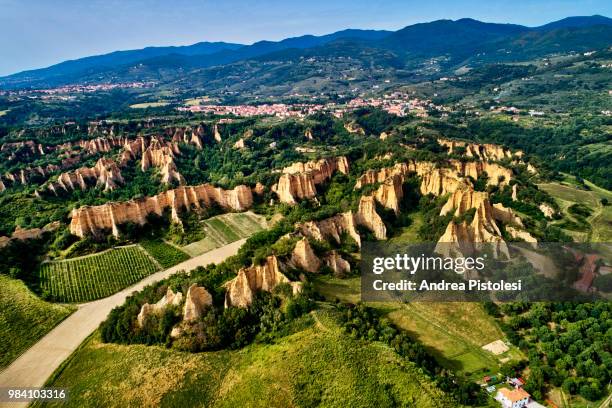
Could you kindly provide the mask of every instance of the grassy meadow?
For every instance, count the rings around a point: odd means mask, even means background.
[[[22,281],[10,278],[4,275],[0,275],[0,312],[0,357],[0,368],[6,366],[41,338],[76,309],[72,306],[48,303],[37,297]]]
[[[353,339],[342,332],[331,312],[319,310],[301,318],[292,334],[278,339],[271,344],[253,344],[241,350],[198,353],[184,353],[154,346],[102,344],[96,332],[65,364],[49,382],[50,386],[71,387],[71,399],[61,407],[140,406],[180,407],[187,406],[228,407],[246,406],[255,407],[322,406],[379,407],[411,406],[426,407],[449,407],[454,406],[413,364],[402,359],[391,349],[379,342],[369,343]]]
[[[507,353],[496,356],[482,349],[481,347],[496,340],[505,338],[494,319],[485,312],[481,304],[473,302],[411,302],[406,304],[392,303],[368,303],[369,306],[379,309],[397,326],[423,343],[442,365],[470,376],[474,380],[481,379],[485,373],[496,373],[501,362],[507,359],[523,359],[522,353],[512,345]],[[326,276],[320,276],[315,279],[315,289],[329,301],[339,300],[354,303],[360,301],[360,277],[341,279]]]

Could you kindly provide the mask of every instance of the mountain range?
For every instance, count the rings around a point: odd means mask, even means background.
[[[307,58],[350,58],[359,66],[374,66],[409,71],[428,59],[438,58],[440,70],[453,69],[463,64],[523,60],[544,55],[573,51],[580,52],[612,46],[612,19],[597,15],[584,17],[570,17],[537,27],[508,24],[487,23],[467,18],[456,20],[441,20],[411,25],[396,31],[349,29],[322,36],[307,35],[276,41],[262,41],[249,45],[220,42],[202,42],[187,46],[165,47],[149,47],[137,50],[121,51],[67,61],[45,68],[21,72],[0,78],[0,88],[7,89],[33,88],[75,84],[139,81],[154,81],[160,83],[175,83],[185,78],[186,74],[196,82],[210,78],[212,69],[216,79],[224,75],[239,75],[240,68],[234,64],[248,64],[249,68],[258,64],[300,64]],[[284,66],[288,71],[296,67]],[[255,71],[262,74],[261,67]]]

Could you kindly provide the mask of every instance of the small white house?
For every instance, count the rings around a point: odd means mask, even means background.
[[[530,394],[521,388],[510,389],[506,388],[500,388],[495,398],[504,408],[522,408],[526,406],[529,402],[530,398]]]

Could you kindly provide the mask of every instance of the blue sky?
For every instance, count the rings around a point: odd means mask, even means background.
[[[398,29],[410,24],[445,18],[453,19],[471,17],[484,21],[515,23],[534,26],[572,15],[612,14],[612,2],[608,0],[488,0],[484,1],[466,0],[415,1],[411,0],[303,0],[297,1],[261,0],[46,0],[0,0],[0,76],[27,69],[43,67],[66,60],[118,50],[140,48],[151,45],[183,45],[203,41],[221,41],[249,43],[264,39],[273,40],[305,34],[324,34],[346,28]]]

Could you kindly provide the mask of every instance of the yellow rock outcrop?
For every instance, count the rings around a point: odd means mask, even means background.
[[[247,307],[252,303],[255,292],[262,290],[270,292],[278,285],[282,283],[286,283],[292,286],[294,294],[301,291],[301,282],[292,282],[281,272],[279,262],[276,256],[269,256],[263,265],[256,265],[246,268],[241,268],[236,277],[225,284],[226,291],[225,300],[225,307]]]
[[[487,185],[498,185],[502,186],[508,184],[514,175],[511,170],[500,165],[499,164],[482,161],[462,162],[457,160],[450,160],[450,163],[460,176],[471,177],[476,180],[482,176],[486,171],[488,178]]]
[[[168,184],[175,180],[179,183],[184,183],[184,179],[178,170],[174,161],[175,153],[170,146],[162,145],[156,141],[151,143],[147,149],[142,153],[141,164],[141,170],[144,171],[148,170],[152,166],[159,169],[162,183]]]
[[[161,312],[165,308],[170,305],[177,306],[181,304],[183,297],[182,292],[175,293],[168,287],[166,294],[157,303],[153,304],[145,303],[141,308],[140,312],[137,317],[137,323],[139,327],[143,327],[148,317],[153,314]]]
[[[347,175],[349,171],[348,159],[342,156],[341,157],[322,159],[317,161],[299,162],[293,164],[283,169],[278,183],[272,186],[272,190],[276,193],[280,201],[289,204],[296,204],[298,199],[313,198],[316,196],[316,186],[331,178],[336,170]]]
[[[471,187],[464,187],[454,192],[442,208],[440,214],[442,216],[451,213],[456,217],[460,217],[471,209],[476,209],[473,221],[469,224],[465,222],[458,224],[453,221],[449,223],[445,232],[439,241],[438,250],[449,256],[454,253],[472,254],[478,243],[491,243],[494,250],[495,255],[503,254],[508,255],[508,249],[503,239],[496,220],[506,225],[506,231],[512,236],[516,238],[520,237],[528,242],[538,242],[526,232],[518,229],[524,227],[521,219],[509,208],[504,207],[502,203],[491,204],[487,193],[474,191]]]
[[[321,266],[321,262],[314,252],[307,238],[303,238],[297,242],[295,247],[291,255],[291,264],[296,267],[312,273],[317,272]]]
[[[335,276],[342,277],[347,275],[351,271],[351,267],[349,262],[344,259],[335,251],[331,251],[324,259],[325,263],[333,272]]]
[[[67,191],[72,191],[78,188],[85,190],[92,185],[103,188],[106,191],[114,190],[118,184],[125,184],[119,168],[115,162],[111,159],[105,158],[100,158],[94,167],[90,168],[84,167],[71,172],[66,172],[61,174],[56,181],[48,183],[47,189],[57,195],[60,190]]]
[[[376,200],[384,207],[392,210],[398,215],[401,201],[403,197],[403,191],[402,187],[404,179],[401,175],[395,175],[390,177],[384,182],[379,187],[375,193]]]
[[[191,321],[196,320],[201,317],[206,308],[212,306],[213,302],[212,296],[210,294],[204,287],[197,286],[196,284],[192,284],[189,288],[185,299],[185,303],[183,311],[183,321]]]
[[[112,202],[93,207],[85,206],[72,211],[70,229],[71,233],[80,237],[97,234],[104,230],[111,230],[113,235],[119,236],[118,225],[130,222],[141,225],[145,225],[147,215],[152,214],[162,215],[165,209],[170,209],[172,218],[175,222],[181,222],[178,213],[183,210],[189,211],[193,207],[197,208],[210,206],[216,204],[228,210],[243,211],[251,207],[253,200],[251,189],[243,185],[238,186],[232,190],[226,190],[206,184],[196,186],[184,186],[164,192],[152,197],[124,202]]]
[[[511,150],[495,144],[480,144],[454,140],[444,139],[438,139],[439,144],[448,148],[450,153],[455,153],[457,147],[465,148],[465,156],[487,161],[499,161],[507,158],[511,159],[514,157],[522,157],[523,153],[520,151],[513,153]]]
[[[298,230],[305,236],[316,240],[325,241],[333,240],[337,243],[341,243],[341,238],[343,234],[346,234],[356,241],[357,245],[361,248],[361,240],[356,228],[354,216],[350,211],[319,221],[309,221],[298,225]]]
[[[529,232],[522,230],[519,229],[512,226],[506,226],[506,231],[512,238],[521,240],[526,242],[532,244],[532,247],[536,247],[537,241],[538,243],[537,239],[532,236]]]
[[[361,225],[369,229],[378,240],[386,240],[386,226],[376,211],[374,196],[362,196],[360,199],[358,210],[355,216],[356,225]]]

